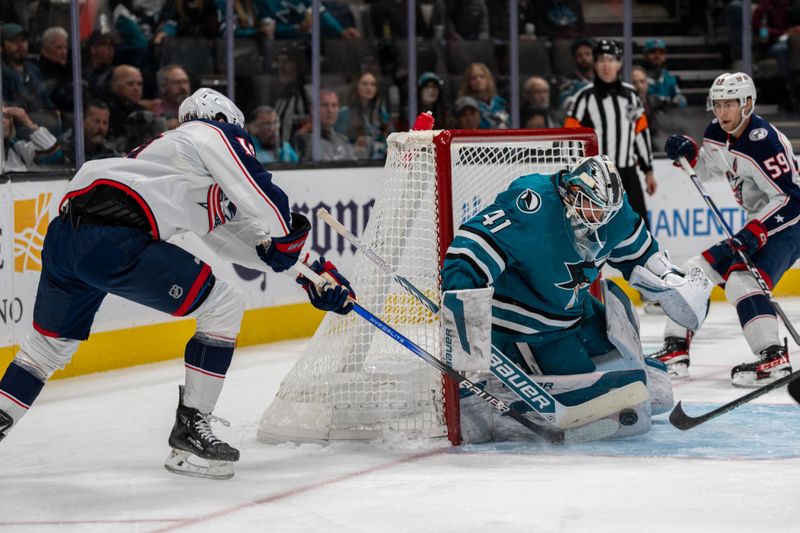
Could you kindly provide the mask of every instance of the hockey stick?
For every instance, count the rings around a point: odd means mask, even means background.
[[[687,430],[697,426],[707,421],[717,417],[735,408],[780,387],[789,383],[790,385],[790,392],[796,400],[800,401],[793,393],[800,393],[800,369],[771,383],[755,390],[739,398],[700,416],[692,417],[686,414],[683,409],[680,400],[676,405],[672,412],[670,413],[669,420],[672,425],[681,430]]]
[[[493,345],[490,369],[493,374],[532,409],[560,429],[567,429],[596,420],[645,401],[649,397],[646,388],[642,383],[632,383],[613,390],[590,401],[572,406],[567,406],[559,402],[541,386],[533,380],[501,351]],[[317,217],[329,225],[358,250],[365,255],[385,273],[417,299],[434,314],[439,314],[440,308],[406,278],[395,273],[395,269],[385,262],[378,254],[349,231],[323,207],[316,211]]]
[[[793,381],[788,385],[787,389],[791,397],[798,403],[800,403],[800,379],[798,379]]]
[[[790,394],[800,403],[800,381],[796,381],[800,376],[800,369],[771,383],[759,388],[701,416],[691,417],[684,412],[680,400],[676,405],[669,417],[670,423],[678,429],[687,430],[725,413],[749,401],[789,383],[796,382],[789,387]],[[738,250],[738,255],[755,279],[797,344],[800,345],[800,338],[786,316],[760,273],[745,252]],[[689,175],[691,180],[702,196],[716,219],[723,229],[728,239],[732,238],[733,234],[713,200],[708,193],[697,175],[684,157],[680,157],[678,160],[683,170]]]

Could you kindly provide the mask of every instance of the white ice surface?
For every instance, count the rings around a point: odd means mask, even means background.
[[[487,532],[725,532],[800,531],[800,410],[782,389],[687,432],[680,432],[661,419],[647,436],[624,441],[585,444],[560,450],[530,444],[473,446],[456,449],[433,443],[403,443],[269,446],[256,441],[256,427],[264,409],[307,342],[295,341],[238,350],[216,413],[232,422],[230,428],[216,426],[219,435],[241,449],[242,458],[231,481],[214,481],[176,476],[162,469],[183,367],[179,360],[49,383],[31,411],[0,446],[0,531],[48,532],[53,531],[158,531],[381,532],[386,531]],[[726,304],[714,304],[709,320],[694,342],[690,380],[676,384],[675,393],[695,415],[747,392],[729,386],[729,368],[750,358],[733,309]],[[642,315],[642,333],[648,351],[660,343],[662,316]],[[781,300],[793,321],[800,325],[800,299]],[[795,369],[800,368],[797,348],[790,344]]]

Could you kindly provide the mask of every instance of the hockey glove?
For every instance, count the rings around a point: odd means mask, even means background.
[[[304,245],[311,228],[310,222],[304,215],[297,213],[292,213],[291,218],[291,230],[287,235],[280,237],[272,238],[270,242],[257,245],[256,249],[260,259],[270,267],[274,272],[282,272],[288,270],[296,263]]]
[[[734,254],[741,251],[750,256],[762,248],[766,243],[768,238],[767,229],[761,221],[754,219],[746,224],[740,231],[733,236],[729,242],[730,248]]]
[[[698,156],[698,148],[696,142],[689,136],[673,134],[667,140],[665,144],[665,151],[668,158],[672,160],[676,166],[680,166],[676,161],[681,157],[685,157],[693,168],[696,164]]]
[[[351,311],[353,307],[352,301],[348,301],[348,297],[355,299],[355,294],[348,280],[336,269],[335,265],[321,257],[309,266],[314,272],[329,280],[330,284],[320,288],[303,276],[298,276],[296,280],[306,291],[313,306],[324,311],[331,311],[343,315]]]

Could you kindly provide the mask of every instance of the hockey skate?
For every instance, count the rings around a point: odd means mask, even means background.
[[[791,369],[786,340],[784,340],[784,345],[773,345],[761,351],[756,362],[739,364],[731,370],[731,375],[732,384],[741,387],[759,387],[773,382],[791,373]]]
[[[686,378],[689,374],[688,370],[690,362],[689,353],[689,347],[694,333],[688,330],[686,338],[674,337],[666,337],[662,349],[650,355],[649,357],[658,359],[666,365],[671,378],[676,379]]]
[[[179,403],[176,413],[176,420],[169,438],[169,445],[173,448],[165,463],[165,468],[172,473],[184,475],[214,479],[230,479],[234,474],[233,463],[239,460],[239,451],[218,439],[213,433],[210,427],[210,421],[215,420],[220,421],[227,425],[225,421],[209,414],[204,414],[195,409],[183,405],[183,394],[184,386],[179,386]]]

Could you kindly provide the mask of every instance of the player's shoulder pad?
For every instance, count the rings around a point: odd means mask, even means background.
[[[555,202],[561,203],[558,195],[549,175],[535,173],[522,176],[514,180],[506,191],[499,195],[498,200],[507,207],[510,213],[517,217],[525,217],[545,211]]]
[[[758,161],[771,157],[776,153],[784,150],[776,129],[767,121],[761,117],[754,114],[751,118],[750,123],[736,144],[735,149]]]
[[[237,153],[243,151],[251,156],[255,157],[255,149],[252,141],[247,131],[238,125],[205,119],[194,119],[186,124],[198,123],[217,131],[234,149]]]

